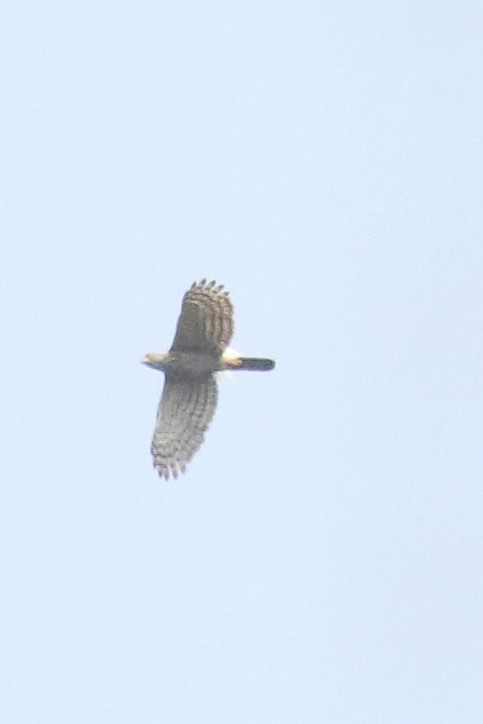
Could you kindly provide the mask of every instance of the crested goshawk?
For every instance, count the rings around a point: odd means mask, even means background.
[[[173,344],[169,352],[165,354],[148,353],[142,363],[165,373],[165,383],[158,409],[155,429],[151,447],[154,466],[162,478],[177,477],[179,472],[183,472],[204,439],[204,434],[212,419],[216,408],[218,391],[215,372],[227,370],[251,370],[266,371],[274,368],[275,364],[271,359],[242,357],[227,348],[234,330],[233,307],[228,291],[223,291],[223,286],[204,280],[194,283],[184,296]]]

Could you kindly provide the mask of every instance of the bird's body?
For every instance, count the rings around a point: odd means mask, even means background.
[[[209,374],[218,369],[219,360],[217,355],[210,353],[181,351],[175,352],[171,351],[164,355],[159,355],[151,354],[146,356],[144,363],[150,366],[158,369],[168,375],[181,378],[197,378]]]
[[[157,415],[156,426],[151,448],[153,463],[161,477],[168,479],[171,475],[176,478],[179,472],[184,472],[187,464],[201,444],[216,407],[218,393],[215,373],[224,370],[253,370],[264,371],[272,369],[275,364],[272,360],[261,358],[246,358],[234,355],[226,349],[233,333],[233,307],[228,294],[221,285],[203,280],[198,283],[194,283],[184,296],[173,345],[167,354],[150,353],[142,360],[145,364],[165,373],[165,384]]]

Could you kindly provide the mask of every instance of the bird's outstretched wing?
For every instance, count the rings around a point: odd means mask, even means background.
[[[217,402],[217,385],[213,375],[204,378],[181,380],[167,376],[158,410],[155,430],[151,447],[153,458],[153,464],[157,469],[160,476],[168,479],[170,475],[177,479],[179,472],[184,472],[187,465],[203,441],[205,432],[213,417]]]
[[[171,351],[180,351],[199,352],[220,354],[227,346],[233,334],[234,327],[233,316],[233,307],[227,291],[223,291],[223,285],[216,285],[215,280],[208,283],[204,279],[200,282],[193,284],[183,297],[182,307]]]

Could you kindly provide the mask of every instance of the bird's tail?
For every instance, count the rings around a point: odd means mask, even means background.
[[[275,366],[275,362],[272,359],[243,357],[238,357],[237,359],[233,360],[229,363],[229,367],[234,370],[266,371],[272,370]]]

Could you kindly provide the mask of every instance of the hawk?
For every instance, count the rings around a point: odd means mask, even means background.
[[[267,371],[274,368],[275,362],[269,359],[242,357],[227,348],[234,330],[233,306],[228,293],[223,286],[204,280],[194,283],[184,296],[172,347],[167,354],[148,353],[142,363],[165,373],[165,383],[158,409],[154,434],[151,446],[153,464],[160,476],[168,480],[170,476],[177,478],[180,472],[184,473],[187,465],[201,445],[216,408],[218,391],[215,373],[224,370],[244,370]]]

